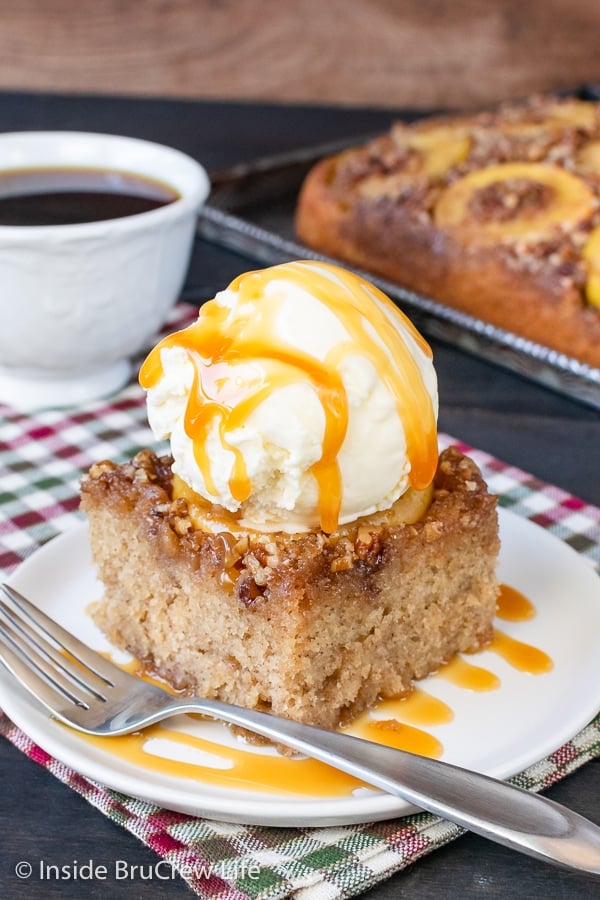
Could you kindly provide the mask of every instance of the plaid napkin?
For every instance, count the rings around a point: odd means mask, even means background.
[[[47,754],[0,713],[0,732],[27,755],[145,843],[177,871],[200,897],[233,900],[272,900],[292,896],[298,900],[327,900],[357,895],[463,833],[460,828],[425,812],[393,821],[327,828],[277,828],[227,824],[169,811],[94,784]],[[22,415],[8,407],[0,408],[0,568],[8,573],[42,544],[79,523],[78,496],[80,475],[95,461],[107,458],[122,462],[154,441],[147,425],[143,392],[134,382],[108,401],[93,402],[81,408]],[[477,461],[492,491],[498,494],[501,505],[549,530],[599,567],[600,561],[600,510],[497,460],[488,454],[457,444]],[[536,792],[549,786],[600,753],[600,716],[554,754],[513,779],[516,784]],[[165,330],[183,326],[197,314],[195,308],[179,304]],[[441,444],[458,443],[443,434]]]

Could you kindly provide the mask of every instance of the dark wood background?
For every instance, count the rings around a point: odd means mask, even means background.
[[[218,99],[250,99],[407,107],[473,107],[504,98],[600,80],[600,3],[596,0],[372,0],[97,0],[18,0],[0,0],[0,88]]]

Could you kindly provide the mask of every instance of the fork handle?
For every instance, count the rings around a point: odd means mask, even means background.
[[[600,827],[578,814],[561,805],[508,783],[446,763],[358,738],[216,701],[190,698],[173,704],[180,712],[200,712],[245,728],[348,773],[366,782],[496,842],[531,856],[588,874],[600,875]]]

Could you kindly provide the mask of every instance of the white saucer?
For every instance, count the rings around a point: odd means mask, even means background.
[[[73,405],[80,405],[113,394],[126,384],[131,374],[131,366],[128,360],[119,360],[109,365],[78,373],[59,375],[42,371],[34,374],[31,370],[21,371],[0,366],[0,403],[5,403],[20,411],[27,412],[49,408],[61,408]]]

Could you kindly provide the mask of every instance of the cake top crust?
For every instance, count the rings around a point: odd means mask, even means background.
[[[210,533],[196,528],[185,498],[172,499],[172,460],[169,456],[159,457],[150,450],[140,451],[130,463],[120,465],[107,461],[96,463],[82,480],[81,499],[83,511],[102,505],[118,520],[120,511],[129,514],[135,509],[137,525],[157,547],[157,555],[166,563],[183,561],[203,577],[219,573],[244,604],[251,606],[268,597],[271,580],[288,584],[290,596],[294,597],[307,578],[341,579],[340,591],[346,578],[368,581],[390,558],[417,554],[423,543],[439,545],[440,565],[443,565],[445,546],[457,531],[476,530],[481,523],[488,523],[497,500],[488,491],[477,465],[454,447],[441,452],[434,482],[431,502],[422,518],[411,524],[399,521],[396,507],[364,518],[329,535],[319,530],[292,535],[281,532],[267,534],[253,531]],[[491,539],[495,542],[490,552],[498,552],[496,533]]]

